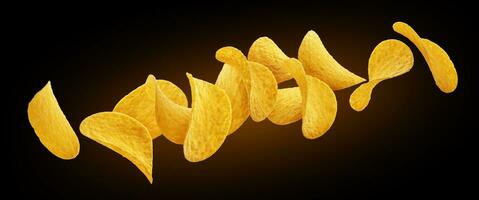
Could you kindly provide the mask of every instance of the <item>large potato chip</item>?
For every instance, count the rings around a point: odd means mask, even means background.
[[[33,97],[28,106],[28,117],[29,121],[40,141],[52,154],[62,159],[73,159],[79,154],[80,146],[79,141],[75,133],[61,109],[53,92],[50,81]]]
[[[271,70],[275,77],[277,82],[280,83],[291,79],[292,77],[287,69],[282,65],[285,59],[288,59],[289,57],[285,55],[281,49],[268,37],[261,37],[254,41],[249,50],[248,55],[248,60],[260,63],[267,67]]]
[[[301,62],[294,58],[286,59],[284,65],[287,66],[299,87],[302,99],[302,129],[304,137],[308,139],[315,139],[327,132],[332,125],[335,119],[337,111],[337,103],[335,95],[333,91],[326,83],[315,77],[306,74],[302,65]]]
[[[343,67],[329,54],[318,35],[313,31],[309,31],[305,36],[299,48],[298,57],[302,64],[306,73],[323,81],[329,85],[333,90],[338,90],[346,88],[360,83],[366,80],[354,74]]]
[[[215,85],[225,90],[230,100],[232,109],[232,120],[229,132],[230,134],[236,131],[247,119],[249,115],[249,98],[247,90],[242,78],[242,74],[238,69],[227,64],[224,64],[222,69],[219,74],[216,81]]]
[[[407,24],[403,22],[395,22],[393,26],[394,31],[404,36],[414,43],[414,44],[419,50],[427,62],[436,84],[440,90],[446,93],[451,93],[456,89],[458,82],[458,76],[455,68],[453,63],[446,52],[438,45],[428,39],[422,38],[414,31],[414,29]]]
[[[302,101],[300,92],[299,87],[292,87],[288,88],[282,88],[278,90],[278,94],[276,102],[273,110],[268,117],[271,122],[278,125],[285,125],[293,123],[301,119],[302,115]]]
[[[246,90],[247,94],[249,97],[250,114],[252,119],[258,122],[266,119],[273,109],[276,101],[277,93],[277,83],[272,72],[265,66],[259,63],[248,61],[241,51],[233,47],[223,47],[216,52],[216,56],[217,60],[234,67],[238,69],[239,74],[241,74]]]
[[[137,88],[124,97],[118,102],[113,110],[115,112],[120,112],[128,115],[134,118],[139,121],[148,128],[149,132],[153,139],[161,135],[161,133],[157,125],[155,108],[156,106],[156,84],[169,99],[178,104],[183,106],[187,106],[187,99],[184,93],[177,86],[172,83],[168,81],[162,80],[156,80],[153,75],[149,75],[146,82],[142,85]]]
[[[191,120],[187,135],[183,146],[185,158],[191,162],[198,162],[206,159],[214,154],[220,147],[223,143],[230,130],[232,112],[230,100],[224,90],[213,84],[194,78],[191,74],[187,74],[190,84],[192,92],[192,103]]]
[[[102,112],[91,115],[83,120],[80,125],[80,132],[87,137],[109,148],[123,156],[132,162],[147,178],[151,183],[153,182],[152,173],[153,150],[152,143],[152,139],[146,127],[141,123],[135,119],[125,114],[116,112]]]
[[[414,60],[412,52],[408,46],[399,40],[389,39],[378,44],[373,51],[369,59],[368,70],[369,82],[363,84],[352,93],[349,100],[352,108],[357,111],[362,111],[368,104],[370,100],[373,88],[382,81],[396,77],[410,71],[413,65]]]

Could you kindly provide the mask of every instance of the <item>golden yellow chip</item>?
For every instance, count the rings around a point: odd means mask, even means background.
[[[152,173],[153,150],[152,143],[152,139],[146,127],[141,123],[135,119],[125,114],[116,112],[102,112],[91,115],[83,120],[80,125],[80,132],[85,136],[109,148],[123,156],[132,162],[147,178],[151,183],[153,182]]]
[[[156,106],[156,84],[163,91],[166,96],[174,102],[178,104],[183,106],[187,106],[187,99],[184,93],[177,86],[172,83],[168,81],[162,80],[156,80],[153,75],[149,75],[146,82],[142,85],[137,88],[124,97],[118,102],[113,110],[115,112],[120,112],[128,115],[134,118],[140,122],[148,128],[149,132],[153,139],[161,135],[161,133],[157,125],[155,108]]]
[[[271,70],[274,75],[277,82],[280,83],[292,79],[292,77],[287,69],[282,65],[285,59],[288,59],[289,57],[285,55],[281,49],[268,37],[261,37],[254,41],[249,50],[248,55],[248,60],[260,63],[267,67]]]
[[[28,117],[29,121],[40,141],[51,153],[60,158],[65,160],[74,158],[79,154],[80,146],[78,138],[61,109],[53,92],[50,81],[33,97],[28,106]]]
[[[304,137],[308,139],[315,139],[321,136],[328,131],[335,119],[337,111],[337,103],[335,95],[332,89],[325,83],[319,79],[309,75],[306,75],[301,62],[291,57],[290,59],[286,60],[284,65],[287,66],[299,87],[302,99],[302,129]]]
[[[349,100],[352,108],[357,111],[361,111],[366,108],[370,100],[373,88],[382,81],[396,77],[410,71],[413,65],[414,60],[413,55],[409,47],[401,41],[393,39],[389,39],[381,42],[375,48],[371,54],[369,61],[368,68],[369,82],[363,84],[352,93]]]
[[[189,79],[192,92],[192,103],[191,120],[187,135],[183,146],[185,158],[191,162],[198,162],[206,159],[215,153],[220,148],[229,132],[231,121],[232,112],[230,100],[224,90],[213,84],[194,78],[191,74],[187,74]]]
[[[313,31],[309,31],[305,36],[299,48],[298,57],[302,64],[306,73],[323,81],[329,85],[333,90],[338,90],[346,88],[360,83],[366,80],[354,74],[343,67],[329,54],[318,35]]]
[[[219,74],[216,81],[215,85],[225,90],[230,100],[232,109],[232,120],[229,132],[230,134],[234,132],[245,122],[249,115],[249,99],[247,90],[242,78],[242,74],[238,69],[227,64],[224,64],[222,69]]]
[[[453,92],[456,88],[458,83],[458,76],[455,68],[453,63],[446,52],[438,45],[431,41],[427,39],[421,38],[414,30],[414,29],[407,24],[403,22],[395,22],[393,26],[394,31],[404,36],[414,43],[414,44],[419,50],[427,62],[436,84],[439,88],[439,89],[445,93],[449,93]]]
[[[251,118],[258,122],[266,119],[273,109],[276,101],[277,93],[277,83],[272,72],[265,66],[259,63],[248,61],[241,51],[233,47],[226,47],[219,49],[216,53],[217,60],[234,67],[238,69],[238,73],[242,75],[243,82],[245,86],[247,94],[249,97],[249,106]]]
[[[279,125],[285,125],[293,123],[301,119],[302,115],[302,100],[300,91],[298,87],[293,87],[289,88],[282,88],[278,90],[278,94],[276,102],[274,107],[268,118],[272,123]]]

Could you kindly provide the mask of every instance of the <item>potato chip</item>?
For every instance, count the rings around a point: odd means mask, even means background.
[[[447,93],[453,92],[456,88],[458,83],[458,76],[455,68],[453,63],[446,52],[437,44],[427,39],[420,37],[414,30],[414,29],[407,24],[403,22],[395,22],[393,26],[394,31],[404,36],[414,43],[414,44],[419,50],[427,62],[436,84],[442,92]]]
[[[328,131],[335,119],[337,111],[337,103],[335,95],[333,91],[326,83],[315,77],[306,74],[302,65],[301,62],[294,58],[290,58],[285,61],[284,65],[287,66],[299,87],[301,93],[302,105],[302,129],[304,137],[308,139],[315,139],[321,136]]]
[[[146,127],[141,123],[135,119],[125,114],[117,112],[102,112],[91,115],[83,120],[80,125],[80,132],[85,136],[113,150],[132,162],[147,178],[151,184],[153,181],[152,172],[153,150],[152,139]]]
[[[389,39],[381,42],[375,48],[371,54],[369,61],[368,68],[369,82],[363,84],[352,93],[349,100],[352,108],[357,111],[361,111],[366,108],[370,100],[373,88],[382,81],[396,77],[406,73],[412,68],[414,60],[413,55],[409,47],[401,41],[393,39]]]
[[[277,82],[280,83],[292,79],[292,77],[287,69],[282,65],[285,59],[288,59],[289,57],[285,55],[281,49],[268,37],[261,37],[254,41],[249,50],[248,55],[248,60],[260,63],[267,67],[271,70],[274,75]]]
[[[242,74],[238,70],[238,68],[231,66],[227,64],[224,64],[223,67],[218,76],[215,85],[223,89],[224,89],[230,100],[232,109],[232,120],[230,128],[229,133],[230,134],[236,131],[247,119],[249,115],[249,98],[247,90],[242,78]]]
[[[191,162],[198,162],[206,159],[214,154],[220,147],[223,143],[230,130],[232,112],[230,101],[225,91],[216,85],[194,78],[189,72],[187,75],[190,82],[192,97],[192,103],[191,120],[187,135],[183,146],[185,158]]]
[[[60,158],[66,160],[75,158],[79,154],[80,146],[78,138],[61,109],[56,98],[53,93],[50,81],[32,98],[27,109],[29,121],[40,141],[51,153]]]
[[[161,133],[157,125],[155,108],[156,106],[156,84],[169,99],[178,104],[183,106],[187,106],[187,99],[184,93],[177,86],[172,83],[168,81],[162,80],[156,80],[153,75],[149,75],[146,82],[142,85],[137,88],[124,97],[118,102],[113,110],[115,112],[120,112],[128,115],[134,118],[140,122],[148,128],[149,132],[153,139],[161,135]]]
[[[277,83],[272,72],[265,66],[259,63],[248,61],[241,51],[233,47],[226,47],[219,49],[216,53],[216,59],[231,66],[235,67],[242,76],[243,82],[245,86],[247,94],[249,97],[249,106],[251,118],[255,121],[259,122],[267,118],[267,117],[272,111],[276,102],[277,90]]]
[[[305,36],[299,48],[298,57],[302,64],[306,73],[307,74],[317,78],[326,83],[334,90],[338,90],[346,88],[360,83],[366,80],[354,74],[343,67],[329,54],[318,35],[313,31],[309,31]]]
[[[278,90],[277,99],[273,110],[267,118],[273,123],[279,125],[285,125],[293,123],[301,119],[302,115],[302,100],[300,91],[298,87],[291,87],[289,88],[282,88]]]

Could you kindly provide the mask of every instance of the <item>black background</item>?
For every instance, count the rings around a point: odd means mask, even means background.
[[[17,196],[30,195],[53,198],[163,198],[209,197],[216,198],[249,197],[363,197],[367,196],[386,197],[423,197],[463,196],[474,190],[473,162],[478,159],[474,152],[472,123],[472,81],[475,55],[472,47],[477,37],[471,28],[475,22],[469,5],[462,5],[458,2],[424,4],[397,1],[393,4],[383,2],[330,4],[326,2],[306,3],[299,2],[259,4],[237,1],[224,5],[156,5],[31,5],[15,8],[8,18],[9,31],[13,36],[5,39],[14,44],[10,50],[14,62],[5,66],[11,70],[2,72],[3,85],[8,91],[9,130],[5,135],[8,146],[8,171],[3,172],[8,178],[7,189]],[[384,39],[394,38],[404,41],[414,51],[415,65],[409,73],[383,83],[375,89],[371,103],[365,111],[358,113],[349,108],[348,99],[354,87],[336,92],[339,109],[335,123],[326,135],[316,140],[306,140],[301,133],[301,121],[287,126],[276,126],[267,121],[256,123],[249,120],[235,133],[227,138],[221,149],[212,157],[200,163],[189,163],[183,158],[182,147],[168,142],[163,136],[154,141],[153,185],[126,159],[80,134],[78,127],[82,119],[96,112],[111,110],[119,99],[144,81],[148,74],[174,82],[189,95],[189,88],[185,73],[189,72],[201,79],[214,83],[222,65],[214,59],[215,50],[231,44],[246,53],[252,42],[258,37],[269,36],[291,57],[297,57],[297,49],[305,33],[311,29],[317,32],[332,55],[347,68],[363,77],[367,77],[367,60],[374,46]],[[80,139],[81,150],[77,159],[66,161],[56,158],[43,147],[29,124],[26,112],[28,103],[33,96],[48,80],[52,80],[53,90],[63,110]],[[443,94],[436,86],[422,55],[407,39],[393,32],[391,25],[396,21],[405,21],[415,28],[420,35],[441,45],[449,54],[456,66],[459,76],[459,86],[453,94]]]

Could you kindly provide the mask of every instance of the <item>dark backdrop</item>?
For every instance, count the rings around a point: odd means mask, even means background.
[[[8,171],[3,172],[9,179],[7,189],[17,195],[31,195],[55,198],[92,198],[205,197],[223,198],[240,197],[286,197],[403,196],[407,197],[426,196],[463,195],[475,188],[468,181],[474,180],[472,162],[476,159],[472,137],[475,131],[463,129],[471,126],[472,99],[474,56],[474,12],[457,2],[424,4],[397,1],[393,4],[383,2],[354,4],[344,3],[334,5],[326,2],[302,3],[295,1],[287,3],[255,4],[235,0],[227,5],[154,5],[135,6],[127,5],[23,5],[15,8],[7,20],[12,26],[7,30],[15,36],[5,39],[15,44],[10,50],[14,62],[5,66],[14,72],[2,71],[3,87],[9,91],[9,128],[4,137],[8,144]],[[355,87],[336,92],[338,100],[337,118],[331,129],[321,139],[307,140],[301,134],[301,122],[285,126],[277,126],[267,121],[256,123],[249,120],[235,133],[229,137],[218,152],[204,162],[190,163],[184,159],[181,146],[170,143],[163,136],[154,141],[154,182],[151,186],[142,173],[127,160],[105,147],[81,135],[78,129],[81,120],[96,112],[111,110],[119,99],[144,82],[148,74],[154,74],[157,78],[171,80],[190,95],[186,72],[213,83],[222,65],[213,58],[217,48],[229,45],[237,47],[246,53],[254,40],[262,36],[270,36],[290,57],[296,57],[299,45],[305,33],[312,29],[319,34],[330,53],[344,66],[362,77],[367,77],[367,62],[372,49],[382,40],[394,38],[404,41],[414,52],[415,63],[413,69],[405,75],[386,81],[375,89],[371,103],[365,111],[358,113],[349,108],[348,99]],[[54,92],[64,112],[77,133],[81,144],[81,152],[75,160],[65,161],[53,156],[39,141],[27,119],[27,104],[33,96],[48,80],[52,81]],[[443,94],[435,85],[431,74],[421,54],[409,41],[392,31],[392,24],[398,20],[408,22],[423,36],[441,45],[449,54],[456,66],[459,76],[459,86],[453,94]]]

